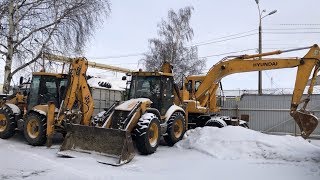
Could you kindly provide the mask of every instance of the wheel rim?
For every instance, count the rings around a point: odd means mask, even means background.
[[[28,122],[27,127],[28,136],[34,139],[35,138],[37,138],[39,134],[39,123],[36,119],[32,119]]]
[[[5,115],[4,114],[0,114],[0,123],[1,121],[0,126],[0,132],[6,131],[5,130],[7,126],[7,120]]]
[[[149,142],[152,147],[155,147],[157,144],[158,140],[159,132],[157,124],[153,123],[150,125],[149,134]]]
[[[176,138],[180,138],[183,132],[183,123],[181,119],[177,119],[179,120],[176,120],[173,126],[174,135]]]

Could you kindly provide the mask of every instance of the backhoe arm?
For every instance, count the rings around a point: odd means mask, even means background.
[[[90,121],[94,108],[94,104],[93,100],[86,78],[86,73],[88,66],[86,58],[74,58],[70,66],[69,75],[69,79],[65,94],[64,99],[61,103],[61,105],[57,115],[55,117],[55,110],[54,103],[49,103],[47,118],[47,146],[51,146],[55,126],[62,126],[62,122],[66,119],[66,115],[71,114],[73,108],[76,103],[80,108],[81,114],[78,114],[81,118],[79,123],[83,125],[89,125]]]
[[[80,107],[80,109],[82,113],[82,118],[80,124],[87,125],[89,125],[91,117],[93,112],[94,104],[93,100],[86,78],[86,72],[88,67],[87,60],[84,58],[75,58],[70,67],[70,73],[69,71],[70,76],[69,83],[65,96],[63,103],[59,111],[62,113],[58,115],[58,123],[61,123],[65,117],[65,116],[64,112],[71,111],[76,101]]]

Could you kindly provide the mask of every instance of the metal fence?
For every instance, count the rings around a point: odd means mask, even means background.
[[[121,101],[122,99],[122,95],[123,91],[109,89],[99,88],[93,88],[91,89],[94,102],[94,112],[93,116],[102,111],[104,111],[104,108],[108,108],[114,103],[117,101]]]
[[[293,118],[289,115],[292,95],[291,94],[283,95],[265,95],[245,94],[239,97],[228,97],[224,99],[223,107],[221,109],[221,114],[224,115],[239,117],[243,114],[249,115],[250,120],[249,125],[251,129],[264,132],[282,134],[282,133],[289,134],[300,134],[299,128],[296,124]],[[315,116],[320,117],[320,94],[316,94],[311,96],[311,100],[308,105],[307,109],[315,115]],[[318,126],[311,136],[320,136],[320,127]]]

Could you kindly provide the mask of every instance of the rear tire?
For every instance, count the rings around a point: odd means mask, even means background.
[[[32,113],[28,115],[24,125],[24,135],[27,141],[30,145],[36,146],[40,146],[45,144],[47,138],[46,135],[47,124],[46,121],[46,116],[36,113]]]
[[[180,112],[176,112],[172,114],[167,123],[168,127],[167,128],[167,135],[164,136],[164,139],[168,146],[173,146],[174,144],[182,139],[186,130],[185,123],[185,119],[184,115]]]
[[[0,121],[4,121],[4,125],[0,125],[0,138],[3,139],[7,139],[11,137],[15,134],[15,130],[17,126],[14,115],[12,110],[9,106],[5,105],[1,108],[0,109]]]
[[[246,123],[242,123],[244,124],[240,124],[239,126],[249,129],[249,125]]]
[[[222,128],[226,126],[222,123],[218,121],[212,120],[208,120],[205,125],[206,126],[215,127]]]
[[[136,146],[138,150],[141,154],[146,155],[151,154],[155,152],[159,144],[161,135],[160,124],[159,120],[155,114],[151,113],[146,113],[142,115],[137,124],[137,126],[134,131],[135,135]]]

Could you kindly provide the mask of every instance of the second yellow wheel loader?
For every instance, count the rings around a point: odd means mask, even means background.
[[[30,85],[30,89],[28,93],[24,93],[20,91],[2,100],[0,111],[0,138],[7,139],[11,137],[15,134],[16,130],[22,131],[27,142],[32,145],[41,145],[45,144],[47,138],[46,134],[47,124],[46,111],[48,102],[51,101],[58,107],[63,100],[63,96],[65,88],[63,88],[67,86],[68,79],[66,74],[58,74],[42,72],[34,72],[32,75],[32,80]],[[60,127],[55,131],[65,133]]]
[[[183,138],[187,125],[186,114],[183,108],[174,104],[174,90],[173,77],[172,73],[158,72],[140,72],[133,72],[128,96],[129,100],[111,108],[93,119],[93,123],[96,127],[78,125],[72,124],[58,154],[63,156],[76,157],[82,152],[91,153],[93,156],[98,155],[105,155],[96,159],[100,162],[113,165],[120,165],[128,162],[132,159],[134,154],[132,140],[141,154],[150,154],[155,152],[162,136],[170,147]]]

